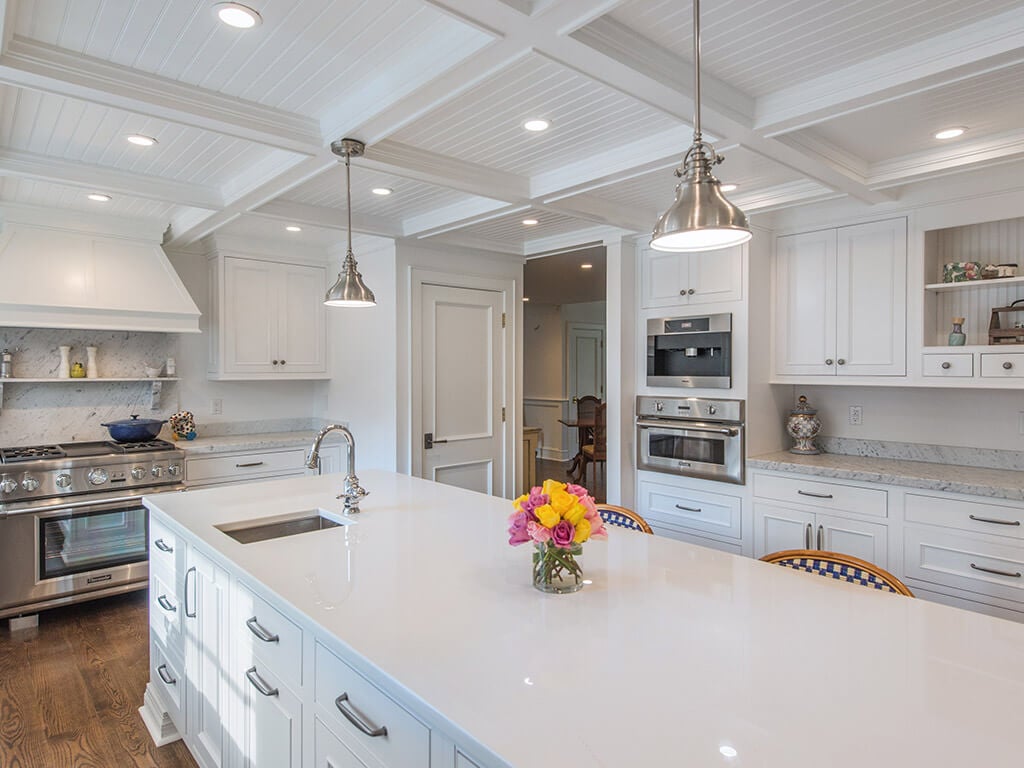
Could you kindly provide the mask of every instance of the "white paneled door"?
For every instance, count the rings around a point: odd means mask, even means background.
[[[422,476],[435,481],[495,495],[504,495],[505,438],[504,403],[505,361],[503,318],[504,295],[499,291],[425,284],[422,288],[420,335],[422,360]]]
[[[593,324],[569,323],[567,327],[567,351],[568,395],[571,400],[588,395],[604,400],[605,359],[604,339],[605,331],[604,326]]]

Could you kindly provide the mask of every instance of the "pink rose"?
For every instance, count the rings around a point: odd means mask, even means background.
[[[582,486],[577,485],[569,483],[566,488],[567,492],[571,494],[575,495],[581,499],[589,495],[587,489]]]
[[[527,522],[527,531],[529,536],[534,542],[543,543],[550,541],[551,537],[551,530],[547,528],[539,523],[534,521]]]
[[[573,525],[565,520],[561,520],[551,531],[551,539],[554,544],[560,548],[567,549],[571,547],[575,534],[575,529]]]
[[[590,539],[606,540],[608,536],[603,517],[602,519],[599,514],[595,519],[590,519],[588,518],[591,525]]]
[[[510,524],[509,529],[509,544],[515,546],[530,541],[531,538],[528,532],[528,525],[531,524],[527,513],[523,512],[517,512],[510,516],[509,520]]]

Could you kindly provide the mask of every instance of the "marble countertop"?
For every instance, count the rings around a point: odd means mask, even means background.
[[[752,457],[747,460],[747,468],[789,472],[862,482],[889,484],[922,489],[951,492],[1001,499],[1024,501],[1024,470],[999,469],[865,456],[838,454],[801,455],[781,451]]]
[[[467,734],[511,767],[608,768],[639,765],[734,766],[860,766],[973,765],[1016,768],[1024,751],[1024,729],[1020,728],[1020,693],[1024,688],[1024,624],[850,585],[662,537],[613,528],[607,542],[587,542],[580,562],[590,583],[576,595],[544,595],[531,587],[531,549],[507,545],[508,501],[381,470],[359,472],[369,493],[354,524],[243,546],[217,529],[216,525],[316,508],[338,509],[337,478],[326,475],[153,496],[145,502],[240,576],[255,582],[322,632],[334,635],[393,696],[428,706],[454,735]]]
[[[307,449],[311,446],[316,435],[316,430],[277,432],[229,435],[210,437],[199,437],[193,440],[176,440],[175,446],[185,451],[187,455],[197,455],[239,452],[243,451],[301,447]],[[324,438],[323,445],[328,446],[343,443],[343,438],[333,433]]]

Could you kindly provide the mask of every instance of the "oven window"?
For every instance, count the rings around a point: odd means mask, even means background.
[[[721,439],[687,436],[676,434],[666,434],[650,433],[648,438],[649,442],[649,453],[651,457],[677,461],[697,462],[725,466],[725,441]]]
[[[119,565],[147,560],[147,510],[140,505],[126,508],[92,511],[59,517],[39,519],[40,579],[49,579]]]

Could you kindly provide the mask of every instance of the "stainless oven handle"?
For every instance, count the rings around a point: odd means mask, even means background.
[[[736,437],[739,433],[739,428],[735,427],[721,427],[713,428],[690,425],[682,421],[674,421],[670,422],[666,421],[650,422],[637,420],[637,427],[644,429],[663,429],[676,431],[695,432],[715,434],[719,434],[731,437]]]
[[[105,499],[93,499],[76,502],[69,502],[58,507],[50,508],[43,510],[25,510],[13,514],[20,514],[28,512],[33,512],[37,517],[42,518],[65,515],[68,510],[79,509],[102,506],[119,506],[126,502],[134,502],[142,500],[142,495],[122,497],[113,499],[109,498]]]

